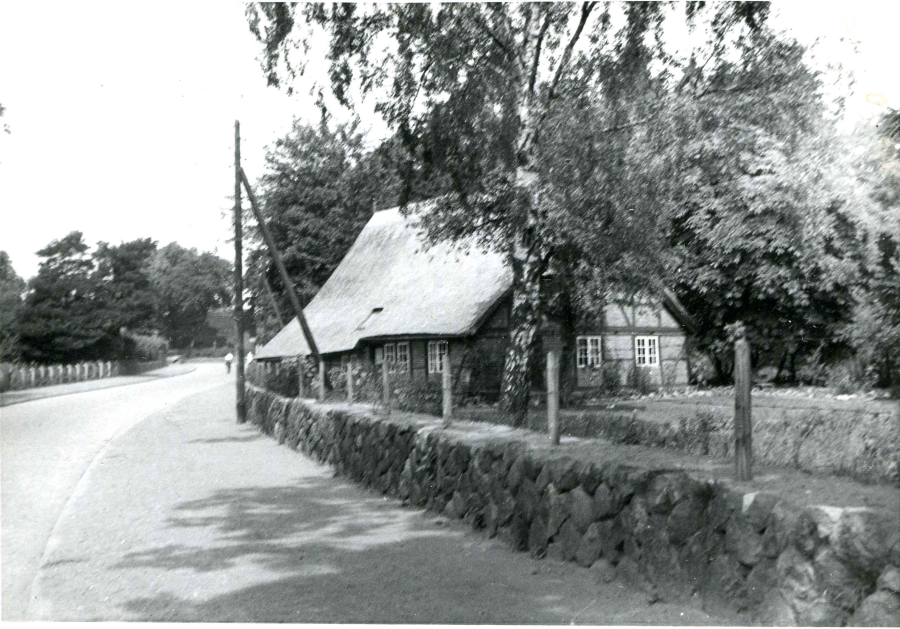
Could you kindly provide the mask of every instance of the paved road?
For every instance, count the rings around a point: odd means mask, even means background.
[[[184,397],[212,387],[221,387],[225,377],[221,365],[200,365],[197,371],[171,378],[138,378],[136,384],[30,401],[3,408],[0,412],[0,462],[0,545],[2,549],[0,567],[2,619],[21,619],[24,615],[32,582],[48,541],[62,511],[76,490],[86,488],[80,481],[91,466],[96,465],[110,441],[156,411],[169,407]],[[46,395],[48,389],[77,389],[90,385],[103,385],[104,380],[33,390]]]
[[[498,542],[474,534],[458,522],[449,523],[424,512],[407,508],[333,477],[329,470],[259,434],[252,426],[234,425],[233,382],[214,370],[167,381],[174,390],[179,380],[203,390],[146,410],[143,422],[132,421],[112,439],[86,472],[54,528],[31,590],[34,597],[24,617],[35,620],[200,621],[521,624],[726,624],[728,619],[707,616],[695,605],[648,605],[645,597],[615,582],[597,586],[583,568],[510,552]],[[93,414],[124,416],[120,406],[92,406]],[[145,405],[154,395],[142,396],[140,386],[130,387],[134,404]]]

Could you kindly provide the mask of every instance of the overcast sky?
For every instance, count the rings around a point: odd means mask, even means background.
[[[265,147],[286,132],[294,116],[314,120],[318,114],[302,87],[294,98],[267,87],[256,59],[259,48],[247,29],[243,4],[167,4],[0,3],[0,103],[7,108],[3,120],[12,133],[0,133],[0,249],[8,252],[18,273],[26,279],[37,272],[36,250],[74,230],[81,230],[91,246],[101,240],[114,243],[150,236],[162,245],[172,241],[232,258],[228,196],[233,192],[233,121],[241,119],[243,164],[252,180],[261,171]],[[818,57],[823,61],[842,62],[856,73],[856,88],[849,101],[848,113],[854,120],[882,109],[884,103],[900,107],[900,77],[896,28],[900,14],[892,2],[814,3],[776,3],[775,22],[806,44],[823,37]],[[384,126],[371,121],[375,137],[384,133]],[[859,41],[856,53],[848,40]]]

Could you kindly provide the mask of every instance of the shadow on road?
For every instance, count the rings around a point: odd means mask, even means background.
[[[208,547],[171,544],[127,555],[113,569],[131,568],[208,573],[249,565],[262,582],[202,600],[195,595],[182,598],[169,593],[126,601],[124,609],[146,621],[275,621],[369,623],[566,623],[581,611],[545,589],[548,579],[528,571],[528,559],[497,548],[484,539],[463,533],[462,527],[439,525],[421,512],[400,507],[396,502],[368,495],[329,477],[304,478],[292,486],[247,488],[215,492],[205,499],[181,503],[168,525],[177,529],[202,529],[214,532],[214,542]],[[597,618],[587,615],[582,622],[597,622]]]

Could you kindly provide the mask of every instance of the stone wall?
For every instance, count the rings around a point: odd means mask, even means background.
[[[897,514],[865,509],[798,507],[769,494],[740,494],[717,483],[692,478],[684,472],[647,468],[573,454],[571,449],[536,447],[524,431],[440,429],[439,421],[413,416],[375,417],[361,410],[315,405],[252,388],[248,392],[249,418],[266,433],[320,461],[361,484],[415,506],[467,521],[473,528],[503,539],[512,549],[574,562],[591,570],[601,581],[618,577],[644,590],[651,599],[676,601],[699,595],[711,609],[725,608],[744,613],[755,622],[774,625],[867,624],[890,626],[900,625],[900,528]]]
[[[810,408],[798,410],[753,408],[753,461],[766,466],[785,467],[844,476],[866,483],[888,483],[900,487],[900,409],[847,412],[825,408]],[[664,402],[636,403],[651,408],[649,413],[658,417],[669,413],[666,421],[643,418],[643,410],[631,410],[627,401],[616,409],[563,410],[559,419],[562,434],[580,437],[599,437],[615,443],[635,444],[721,458],[733,458],[733,429],[731,409],[707,405],[689,406]],[[493,409],[461,409],[462,415],[476,420],[497,423],[501,420]],[[542,428],[546,425],[545,413],[530,413],[527,427]]]

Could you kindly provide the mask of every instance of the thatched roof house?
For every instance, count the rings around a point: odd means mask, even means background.
[[[490,381],[499,383],[509,316],[511,272],[500,254],[446,244],[427,246],[414,221],[396,208],[375,213],[335,271],[304,311],[321,354],[332,364],[352,357],[370,363],[379,363],[384,356],[397,365],[395,369],[415,377],[439,373],[441,356],[448,351],[454,364],[464,353],[453,348],[480,349],[482,370],[491,370]],[[575,346],[564,352],[563,359],[572,361],[582,387],[596,384],[602,362],[645,367],[662,383],[664,363],[673,363],[674,381],[687,381],[684,347],[685,328],[692,329],[690,318],[671,293],[665,290],[658,304],[608,305],[603,320],[578,332]],[[274,360],[310,354],[296,317],[256,353],[256,360]]]
[[[403,216],[397,207],[375,213],[335,271],[304,311],[320,352],[326,354],[352,351],[362,339],[427,336],[454,337],[469,336],[476,331],[486,315],[508,291],[511,285],[511,274],[500,255],[474,249],[463,251],[446,244],[427,247],[413,225],[413,219]],[[261,359],[306,355],[309,351],[298,322],[295,318],[258,352],[256,358]]]

